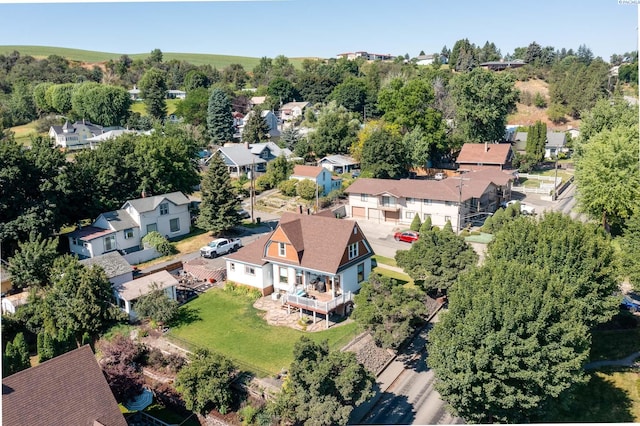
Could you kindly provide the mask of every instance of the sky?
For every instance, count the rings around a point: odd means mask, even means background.
[[[451,49],[458,39],[468,38],[471,43],[481,46],[487,41],[494,43],[504,56],[517,47],[525,47],[534,41],[541,45],[577,50],[580,45],[585,45],[607,62],[611,55],[637,50],[639,6],[630,3],[639,0],[534,0],[527,2],[500,0],[476,1],[464,0],[308,0],[123,2],[36,2],[32,0],[0,1],[0,45],[34,45],[63,47],[123,54],[147,53],[157,48],[164,52],[199,53],[273,58],[277,56],[330,58],[342,53],[358,51],[415,57],[423,50],[426,54],[440,52],[445,45]]]

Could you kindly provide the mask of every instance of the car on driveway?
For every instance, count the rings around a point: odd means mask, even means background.
[[[640,300],[634,298],[629,295],[625,295],[621,303],[621,307],[634,313],[639,312],[640,312]]]
[[[239,217],[243,219],[249,219],[251,216],[249,212],[247,210],[243,209],[239,209],[238,211]]]
[[[505,208],[511,205],[515,204],[519,204],[520,208],[520,212],[523,214],[534,215],[535,213],[535,208],[532,206],[524,203],[518,200],[511,200],[509,201],[501,204],[501,207]]]
[[[409,243],[413,243],[419,239],[419,233],[414,231],[403,231],[401,232],[397,232],[394,234],[394,238],[396,241],[400,241]]]

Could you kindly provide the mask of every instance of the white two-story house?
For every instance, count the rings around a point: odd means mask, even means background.
[[[449,221],[454,230],[463,229],[468,223],[483,219],[497,210],[501,202],[510,198],[510,188],[513,175],[497,170],[487,169],[441,180],[403,179],[399,180],[362,178],[357,179],[345,191],[349,198],[347,209],[347,214],[354,218],[375,221],[410,225],[416,215],[423,221],[429,217],[433,225],[442,227]]]
[[[264,236],[234,253],[225,257],[228,280],[258,289],[265,295],[276,293],[304,295],[307,291],[314,290],[325,293],[333,299],[347,293],[351,294],[359,290],[362,282],[368,279],[372,269],[371,260],[374,253],[364,234],[356,222],[352,221],[337,219],[332,215],[309,215],[285,213],[274,231]]]
[[[148,233],[156,231],[170,239],[184,235],[189,233],[191,224],[189,208],[190,200],[180,192],[174,192],[168,194],[146,197],[125,202],[121,209],[100,214],[91,226],[83,227],[76,230],[68,235],[71,252],[82,258],[89,258],[117,250],[124,253],[128,253],[140,250],[142,246],[141,240]]]

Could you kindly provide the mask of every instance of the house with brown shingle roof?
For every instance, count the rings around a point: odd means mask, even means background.
[[[81,426],[126,426],[127,423],[121,412],[89,344],[2,379],[2,424],[20,426],[76,425]]]
[[[321,166],[295,165],[290,179],[295,179],[300,181],[308,179],[316,183],[319,188],[319,196],[328,195],[332,190],[341,188],[342,180],[340,177],[334,177],[329,170]]]
[[[367,239],[356,222],[338,219],[327,215],[309,215],[284,213],[275,230],[240,249],[236,252],[225,257],[228,280],[259,289],[265,296],[274,292],[303,295],[306,290],[315,289],[330,295],[332,299],[348,293],[353,293],[358,291],[362,282],[367,280],[372,268],[371,259],[374,253]]]
[[[462,174],[458,177],[450,177],[443,180],[404,179],[399,180],[364,178],[357,179],[345,191],[348,195],[347,214],[356,219],[410,225],[417,214],[423,222],[429,216],[433,225],[442,227],[449,221],[456,232],[460,222],[460,230],[476,219],[482,219],[496,211],[502,201],[510,199],[510,189],[513,175],[498,170],[488,169]]]
[[[510,143],[465,143],[462,148],[456,161],[459,166],[459,170],[466,171],[472,171],[490,168],[501,170],[510,169],[513,154]]]

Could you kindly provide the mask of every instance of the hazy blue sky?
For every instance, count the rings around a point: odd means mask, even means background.
[[[0,45],[38,45],[66,47],[117,53],[146,53],[158,48],[164,52],[207,53],[272,58],[280,54],[290,57],[333,57],[339,53],[363,50],[369,52],[416,56],[422,49],[427,53],[439,52],[445,44],[450,49],[458,39],[467,38],[478,46],[493,41],[503,54],[512,53],[515,47],[526,46],[534,40],[541,45],[576,49],[583,43],[608,62],[611,54],[637,50],[638,6],[622,4],[623,0],[534,0],[526,2],[499,0],[483,1],[453,0],[316,0],[259,1],[64,3],[5,3],[0,0]]]

